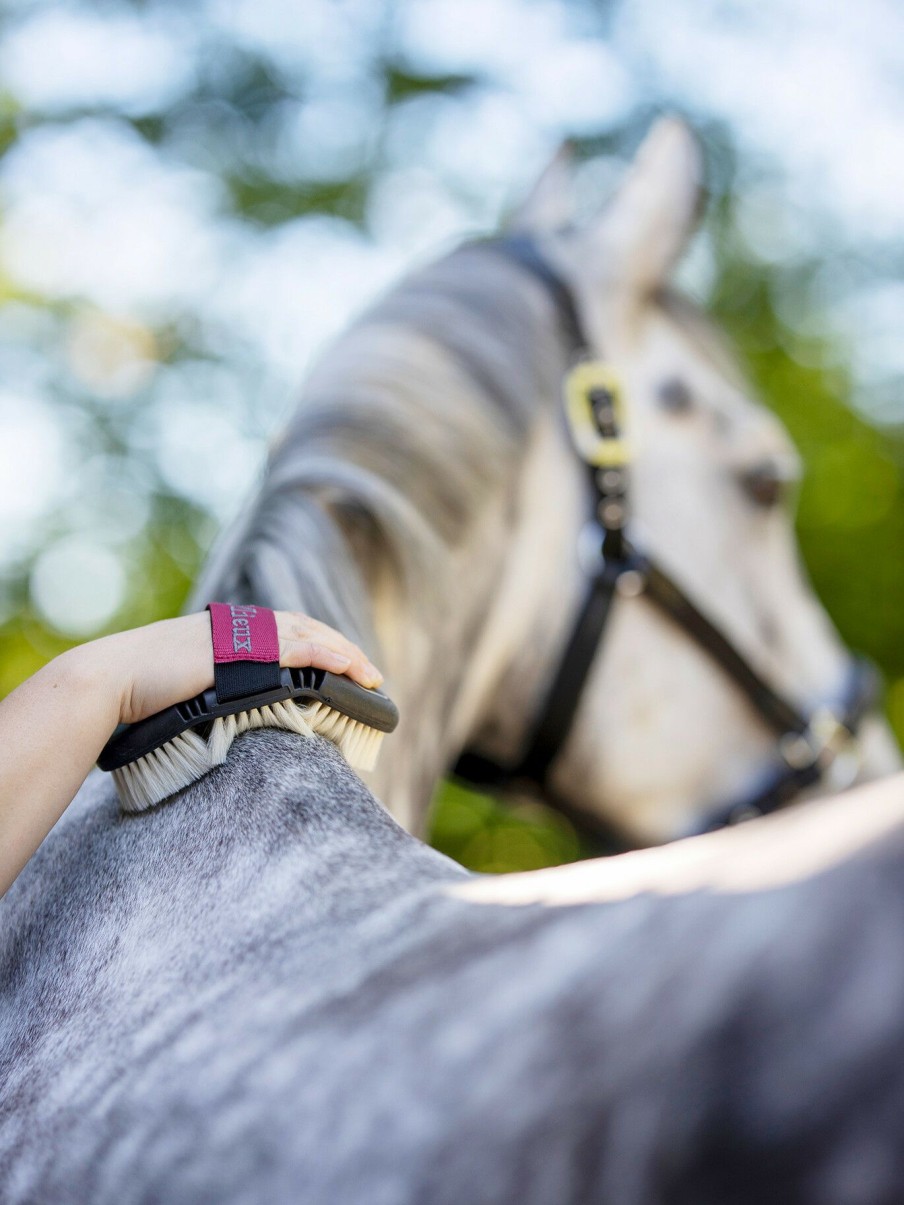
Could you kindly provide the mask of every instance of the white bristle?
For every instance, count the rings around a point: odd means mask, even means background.
[[[290,699],[260,708],[214,720],[206,739],[188,730],[134,762],[113,771],[113,777],[124,811],[140,812],[178,792],[224,762],[235,737],[250,730],[269,727],[288,730],[304,736],[321,735],[336,744],[349,764],[356,769],[365,771],[374,769],[384,734],[320,702],[300,706]]]

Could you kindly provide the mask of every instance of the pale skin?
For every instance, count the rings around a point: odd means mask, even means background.
[[[84,644],[59,655],[0,702],[0,896],[6,891],[80,788],[118,723],[134,723],[213,686],[213,658],[209,616],[203,612],[143,626]],[[383,677],[357,646],[327,625],[298,612],[276,612],[281,665],[291,667],[311,666],[347,675],[364,687],[375,688]]]

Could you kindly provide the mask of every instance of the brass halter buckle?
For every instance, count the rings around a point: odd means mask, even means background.
[[[577,362],[566,376],[563,387],[566,415],[572,439],[580,456],[593,471],[597,493],[596,520],[604,533],[603,550],[607,559],[621,560],[626,556],[623,534],[627,521],[628,468],[630,459],[629,446],[624,436],[624,406],[619,380],[611,366],[600,360],[584,359]]]
[[[585,359],[577,362],[567,374],[563,383],[565,410],[572,438],[579,454],[588,465],[599,469],[625,467],[630,461],[629,447],[623,435],[625,414],[620,382],[612,367],[603,361]]]

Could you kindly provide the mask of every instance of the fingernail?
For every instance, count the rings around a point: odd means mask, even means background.
[[[368,674],[371,679],[380,682],[383,680],[383,675],[372,663],[368,661],[365,667]]]

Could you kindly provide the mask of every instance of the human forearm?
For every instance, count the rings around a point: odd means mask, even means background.
[[[52,661],[0,703],[0,896],[7,889],[75,795],[118,722],[133,723],[200,692],[213,684],[213,658],[208,615],[198,613],[113,635],[73,649]],[[333,629],[299,613],[277,612],[281,664],[292,666],[311,665],[349,675],[364,686],[377,686],[382,678],[361,651]]]
[[[104,668],[97,658],[85,655],[86,646],[57,657],[0,703],[0,895],[6,890],[75,795],[119,720],[120,700],[104,679]]]

